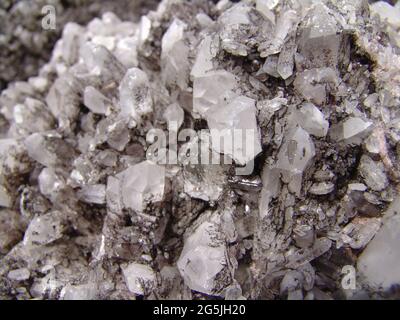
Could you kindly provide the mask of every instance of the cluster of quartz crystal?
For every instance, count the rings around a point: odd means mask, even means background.
[[[400,139],[400,57],[393,32],[399,27],[397,19],[385,5],[370,7],[365,0],[292,0],[194,1],[164,0],[137,23],[121,21],[114,13],[107,13],[84,26],[71,23],[66,25],[49,61],[33,81],[16,83],[2,92],[0,99],[1,122],[0,213],[0,297],[70,299],[130,299],[140,296],[150,299],[200,299],[218,297],[229,299],[326,299],[378,294],[385,295],[400,280],[397,265],[400,261],[397,248],[399,221],[391,212],[398,210]],[[193,137],[187,141],[169,141],[168,157],[176,150],[180,161],[164,164],[157,155],[164,150],[155,150],[151,133],[158,129],[173,136],[185,129],[192,129]],[[242,154],[243,144],[222,145],[212,131],[223,132],[222,139],[231,140],[237,130],[253,132],[244,143],[252,151]],[[342,266],[354,266],[357,270],[357,288],[349,291],[341,286]],[[212,164],[196,161],[204,152],[222,160]],[[253,161],[253,171],[238,176],[236,170]]]
[[[105,0],[99,1],[91,0],[1,0],[0,5],[0,28],[1,32],[0,51],[0,89],[5,88],[7,84],[17,80],[25,80],[36,75],[40,67],[48,61],[54,44],[59,37],[64,26],[67,22],[72,21],[85,24],[95,17],[107,11],[112,11],[122,18],[135,21],[150,8],[154,8],[159,1],[155,0],[141,0],[137,1],[123,0]],[[41,9],[53,6],[55,14],[55,29],[47,30],[42,29],[42,20],[51,11]]]

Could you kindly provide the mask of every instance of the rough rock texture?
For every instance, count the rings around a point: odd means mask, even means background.
[[[394,266],[400,262],[395,245],[398,238],[398,207],[400,142],[400,58],[397,33],[400,26],[394,9],[383,4],[371,6],[363,0],[202,1],[163,0],[156,9],[136,20],[123,21],[110,11],[84,25],[67,23],[49,59],[34,77],[25,82],[13,82],[0,94],[0,298],[5,299],[148,299],[331,299],[366,297],[394,297],[399,278]],[[342,268],[351,266],[356,270],[356,287],[350,290],[342,286]],[[379,271],[392,270],[381,277]]]
[[[95,17],[107,11],[112,11],[122,18],[137,21],[142,14],[155,7],[159,1],[155,0],[138,1],[122,0],[117,1],[109,0],[96,1],[91,0],[4,0],[0,4],[0,32],[1,36],[0,45],[0,89],[4,88],[12,81],[26,79],[37,74],[39,68],[48,61],[53,47],[63,30],[64,25],[72,21],[85,24]],[[56,30],[43,30],[41,22],[44,16],[41,9],[47,5],[53,5],[56,11]]]

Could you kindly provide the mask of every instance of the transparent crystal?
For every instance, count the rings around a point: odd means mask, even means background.
[[[316,106],[311,103],[304,103],[300,108],[294,115],[295,117],[295,121],[304,129],[311,135],[318,137],[325,137],[327,134],[329,126],[329,122],[325,119],[323,114]]]
[[[132,68],[127,71],[120,84],[119,89],[119,95],[121,111],[123,115],[131,117],[136,121],[139,122],[141,121],[141,117],[147,115],[153,111],[153,102],[150,87],[149,81],[147,75],[141,70],[137,68]]]
[[[234,89],[238,87],[238,79],[231,73],[224,70],[209,71],[205,76],[195,77],[193,84],[193,111],[202,117],[205,118],[208,112],[225,103],[235,97]]]
[[[363,155],[360,160],[359,171],[365,182],[372,190],[377,191],[382,191],[387,187],[389,182],[386,176],[385,172],[385,168],[382,162],[378,162],[374,161],[367,155]]]
[[[122,200],[125,208],[129,208],[138,212],[142,212],[145,208],[147,203],[154,202],[158,202],[163,200],[165,179],[165,167],[154,164],[150,161],[144,161],[136,165],[132,166],[118,174],[116,178],[120,180],[122,193]]]
[[[314,144],[308,133],[300,127],[297,127],[288,134],[285,142],[281,147],[277,158],[276,167],[282,171],[284,182],[289,183],[289,187],[293,189],[293,192],[300,193],[301,187],[301,178],[303,173],[310,164],[315,154],[315,149]]]
[[[372,121],[366,121],[360,118],[354,117],[348,117],[348,118],[331,127],[329,134],[332,139],[338,141],[342,141],[349,144],[360,144],[364,135],[368,134],[369,131],[372,127]]]
[[[185,241],[183,249],[177,263],[178,268],[186,284],[190,289],[209,294],[213,294],[216,285],[215,278],[224,268],[226,264],[226,249],[224,243],[218,240],[218,233],[216,223],[218,223],[218,216],[213,216],[210,221],[206,221],[199,225],[194,231]]]
[[[185,23],[180,20],[175,18],[162,38],[161,49],[161,53],[162,75],[164,83],[169,86],[176,85],[183,90],[187,87],[189,68],[188,59],[189,49],[184,38],[184,32],[187,26]]]
[[[19,269],[11,270],[7,275],[10,280],[19,281],[23,281],[29,279],[30,275],[30,273],[29,269],[25,268],[23,268]]]
[[[143,264],[136,263],[132,263],[127,266],[122,268],[123,276],[124,274],[125,281],[130,292],[139,295],[143,295],[146,289],[152,288],[155,284],[156,278],[155,272],[148,266]]]
[[[53,211],[43,215],[35,217],[30,223],[25,233],[23,241],[25,245],[44,245],[49,244],[59,239],[63,236],[64,227],[63,222],[63,216],[62,212],[58,211]]]
[[[386,213],[387,218],[378,232],[368,245],[361,255],[357,263],[357,269],[363,276],[367,284],[375,291],[387,290],[393,285],[400,283],[400,270],[398,266],[400,260],[400,256],[398,248],[398,244],[400,240],[400,235],[398,231],[400,227],[400,216],[392,213],[398,212],[400,205],[399,197],[396,199]]]
[[[208,125],[211,131],[212,147],[215,151],[229,156],[238,164],[244,165],[255,158],[262,150],[261,145],[259,131],[256,119],[256,113],[255,100],[244,96],[239,96],[226,105],[220,106],[218,109],[212,110],[208,113],[207,118]],[[219,143],[221,135],[224,140],[223,144]]]
[[[94,185],[87,185],[81,188],[82,189],[78,192],[78,196],[80,200],[86,202],[86,203],[103,204],[105,203],[106,193],[106,189],[105,185],[101,184],[96,184]]]
[[[93,87],[89,86],[85,88],[84,93],[84,103],[86,107],[94,113],[99,114],[108,114],[110,111],[111,101],[107,98],[100,92]]]

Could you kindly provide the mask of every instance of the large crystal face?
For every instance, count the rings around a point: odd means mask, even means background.
[[[164,193],[165,173],[165,168],[157,165],[149,161],[145,161],[138,164],[134,165],[119,173],[116,177],[119,181],[122,200],[124,207],[140,212],[144,210],[147,203],[162,201]]]
[[[152,112],[153,104],[149,83],[148,76],[141,70],[137,68],[132,68],[127,71],[122,80],[119,87],[119,95],[121,111],[124,116],[132,117],[134,119],[139,122],[141,117],[147,114]]]
[[[211,217],[209,221],[204,222],[186,239],[179,259],[177,263],[178,268],[187,285],[193,290],[209,294],[213,294],[216,286],[217,286],[215,277],[222,271],[226,264],[226,249],[222,240],[217,238],[222,236],[218,232],[218,217]]]
[[[229,104],[221,106],[210,111],[207,115],[207,119],[208,125],[211,131],[211,141],[213,149],[217,152],[225,154],[229,156],[239,164],[243,165],[252,160],[261,152],[261,146],[256,117],[256,113],[255,100],[244,96],[240,96],[233,99]]]

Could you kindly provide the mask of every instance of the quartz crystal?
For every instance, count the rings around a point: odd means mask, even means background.
[[[223,70],[209,71],[204,75],[196,77],[193,82],[193,111],[202,117],[206,117],[208,111],[211,111],[219,106],[226,104],[226,102],[237,96],[234,91],[237,86],[237,79],[233,74]]]
[[[328,121],[325,120],[324,116],[320,110],[314,105],[310,103],[306,103],[301,106],[294,116],[299,125],[304,129],[311,135],[318,137],[325,137],[328,131],[329,125]]]
[[[367,284],[374,290],[387,290],[393,285],[400,283],[400,276],[399,269],[397,266],[399,252],[397,248],[399,237],[398,229],[400,225],[400,216],[390,214],[399,210],[399,199],[397,198],[395,202],[393,202],[392,207],[387,214],[387,218],[380,230],[364,251],[359,260],[357,266],[358,271],[363,275]]]
[[[137,263],[131,263],[123,269],[123,274],[128,288],[130,292],[140,295],[143,295],[146,289],[150,288],[154,285],[155,281],[155,274],[153,270],[149,267],[145,265]]]
[[[59,299],[69,300],[86,299],[183,299],[191,300],[228,299],[232,300],[398,298],[399,271],[398,238],[400,130],[400,66],[399,5],[362,0],[296,0],[184,1],[178,0],[100,1],[51,0],[57,11],[57,29],[44,33],[38,19],[43,0],[22,1],[8,0],[0,8],[2,20],[0,86],[0,300]],[[343,289],[344,273],[351,265],[356,267],[356,289]]]
[[[25,233],[23,243],[28,244],[41,245],[48,244],[62,237],[63,227],[62,217],[62,213],[58,211],[54,211],[46,214],[42,216],[35,217],[30,223]]]
[[[185,42],[184,35],[184,31],[187,27],[185,23],[178,19],[175,19],[167,30],[162,39],[161,49],[162,49],[161,57],[162,69],[163,67],[164,82],[168,85],[174,84],[178,86],[183,90],[187,88],[187,83],[189,67],[187,60],[188,59],[189,49]]]
[[[367,133],[369,128],[371,128],[372,123],[369,121],[365,121],[362,119],[354,117],[349,117],[336,125],[331,127],[330,134],[331,138],[337,141],[343,141],[346,143],[352,143],[359,144],[363,136]]]
[[[165,168],[148,161],[144,161],[125,170],[119,173],[116,177],[121,185],[122,195],[122,199],[124,207],[140,212],[144,210],[147,203],[163,201],[165,177]]]
[[[290,132],[287,139],[282,146],[279,152],[276,165],[276,168],[280,169],[283,175],[283,179],[288,183],[292,190],[298,194],[300,193],[302,175],[303,173],[311,163],[312,160],[315,155],[315,147],[311,138],[307,132],[299,126]]]
[[[237,163],[243,165],[252,160],[261,152],[260,138],[256,120],[256,113],[255,102],[253,99],[243,96],[238,96],[230,103],[217,109],[211,111],[207,116],[208,125],[211,131],[212,147],[216,152],[223,153],[231,157]],[[223,143],[220,142],[222,137]]]
[[[101,114],[105,114],[109,113],[110,106],[111,102],[108,99],[92,86],[89,86],[85,88],[84,93],[84,105],[94,113]]]
[[[153,103],[150,89],[149,84],[148,76],[141,70],[137,68],[130,68],[126,73],[121,81],[119,88],[119,95],[121,111],[123,115],[127,116],[132,117],[135,121],[140,122],[142,116],[144,116],[149,113],[153,111]]]
[[[189,235],[185,242],[184,246],[177,264],[179,270],[187,285],[193,290],[199,291],[208,294],[213,294],[216,285],[215,278],[223,269],[226,264],[226,249],[222,241],[217,239],[219,237],[217,229],[218,217],[211,217],[211,221],[205,221],[197,227],[193,234]]]

